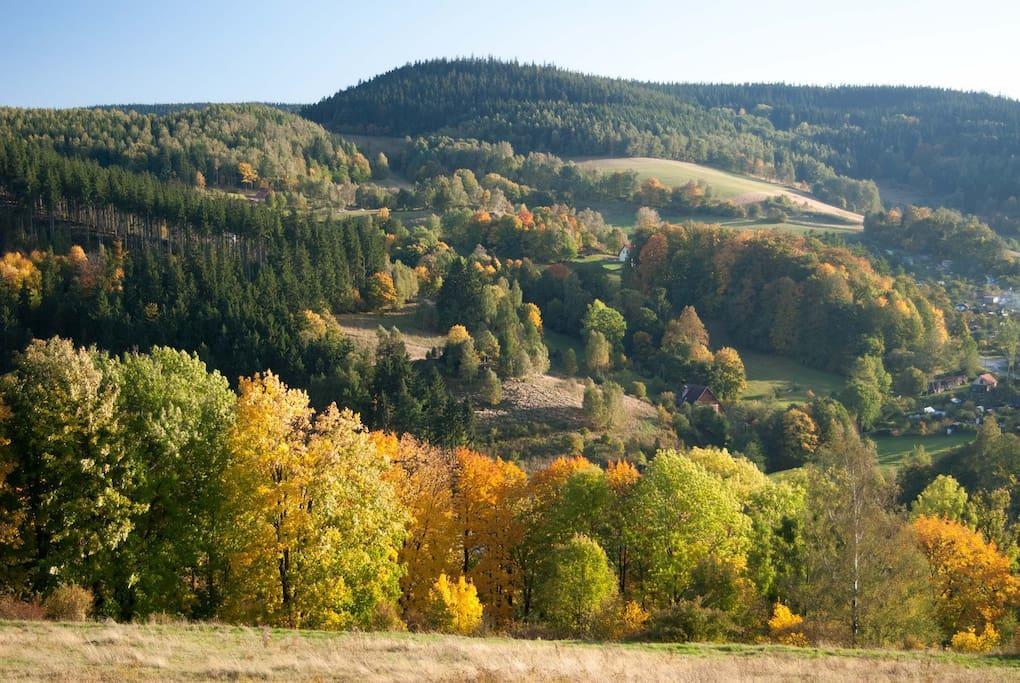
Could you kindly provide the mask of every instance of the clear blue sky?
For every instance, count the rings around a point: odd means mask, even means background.
[[[299,0],[230,2],[182,0],[163,2],[0,0],[0,104],[27,106],[67,106],[112,103],[247,100],[309,102],[409,61],[439,56],[485,55],[551,63],[591,73],[669,81],[925,84],[979,90],[1020,98],[1020,3],[1015,0],[840,0],[707,0],[689,1],[516,0],[512,2],[416,2]]]

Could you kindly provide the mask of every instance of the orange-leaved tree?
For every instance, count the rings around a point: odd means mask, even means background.
[[[513,556],[513,550],[523,536],[517,510],[527,487],[527,476],[518,466],[498,458],[494,459],[466,448],[456,450],[457,468],[453,499],[457,527],[461,542],[461,573],[472,580],[491,620],[497,624],[504,624],[513,618],[519,599],[521,576]]]
[[[920,515],[913,523],[921,549],[929,561],[933,594],[940,624],[947,636],[970,629],[996,623],[1004,614],[1007,607],[1016,604],[1020,598],[1020,580],[1012,573],[1009,559],[997,550],[994,544],[986,542],[980,534],[959,523],[946,519]]]
[[[393,465],[388,476],[396,491],[398,497],[409,513],[408,535],[398,557],[405,570],[401,579],[402,603],[405,619],[414,624],[421,622],[426,615],[434,585],[441,575],[456,576],[461,569],[459,552],[461,540],[453,509],[453,488],[457,461],[452,451],[429,446],[406,434],[399,440],[394,436],[375,433],[374,437],[380,449],[388,454]]]

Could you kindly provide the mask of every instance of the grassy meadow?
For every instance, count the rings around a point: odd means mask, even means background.
[[[792,359],[777,355],[743,349],[739,351],[744,362],[747,379],[747,387],[743,396],[743,400],[763,400],[772,397],[781,405],[811,401],[811,395],[826,396],[843,388],[844,379],[838,375],[804,366]]]
[[[880,465],[895,466],[902,464],[916,446],[923,446],[930,455],[935,458],[958,446],[968,443],[974,439],[974,433],[957,433],[952,435],[934,434],[922,436],[913,435],[899,436],[882,436],[872,437],[878,451],[878,457]]]
[[[529,641],[495,637],[479,638],[399,633],[334,633],[189,624],[139,625],[99,623],[0,622],[0,679],[24,681],[195,681],[199,680],[374,681],[611,681],[858,680],[881,681],[903,680],[956,681],[1020,680],[1020,660],[939,652],[904,652],[728,644],[602,644],[567,641]]]
[[[829,214],[858,224],[864,220],[861,215],[835,207],[820,201],[809,194],[787,186],[688,162],[646,157],[603,158],[577,159],[580,166],[607,172],[631,170],[638,174],[639,181],[654,176],[667,186],[676,187],[692,181],[702,181],[709,185],[717,198],[740,204],[758,201],[774,196],[786,196],[795,204],[804,206],[809,211]]]
[[[374,351],[377,341],[377,330],[382,327],[388,330],[395,327],[401,332],[409,355],[412,360],[424,359],[430,349],[445,344],[445,335],[430,329],[423,324],[416,305],[408,305],[398,311],[384,312],[346,314],[337,316],[337,320],[344,334],[360,347]]]
[[[784,187],[764,181],[688,162],[646,157],[614,157],[610,158],[579,158],[574,160],[582,167],[594,169],[605,172],[626,171],[635,171],[640,181],[654,176],[664,184],[671,187],[681,186],[691,181],[703,181],[712,187],[716,197],[723,199],[735,199],[742,196],[757,193],[778,194]]]
[[[815,215],[808,217],[790,217],[781,222],[771,221],[764,217],[760,219],[746,218],[730,218],[707,215],[687,215],[675,214],[669,211],[660,211],[660,215],[667,221],[678,224],[690,221],[711,224],[717,224],[736,230],[778,230],[797,234],[831,232],[853,235],[859,234],[862,226],[858,224],[849,224],[839,219],[826,220],[823,216]],[[636,228],[636,212],[640,205],[629,202],[592,202],[583,206],[600,212],[607,223],[620,228],[629,234]]]

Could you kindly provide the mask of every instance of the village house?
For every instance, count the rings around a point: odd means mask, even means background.
[[[692,405],[698,407],[710,407],[717,413],[721,413],[721,404],[710,389],[706,386],[693,384],[684,385],[678,402]]]
[[[977,377],[972,384],[972,391],[976,393],[984,393],[993,391],[997,386],[997,379],[991,373],[984,373]]]
[[[932,394],[940,393],[954,389],[963,386],[967,383],[967,377],[964,375],[949,376],[951,377],[936,378],[931,380],[928,385],[927,393]]]
[[[266,202],[269,198],[271,194],[269,188],[262,187],[257,190],[252,194],[248,196],[249,201],[256,203],[262,203]]]

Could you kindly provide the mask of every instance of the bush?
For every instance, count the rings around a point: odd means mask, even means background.
[[[999,644],[999,635],[993,624],[986,624],[981,634],[978,635],[974,627],[970,627],[967,631],[962,631],[954,634],[951,640],[951,646],[954,651],[966,653],[987,653]]]
[[[563,371],[568,376],[575,376],[578,372],[578,363],[576,353],[573,348],[568,348],[563,355]]]
[[[502,400],[502,386],[498,377],[494,371],[490,369],[486,369],[482,374],[479,392],[484,403],[491,406],[497,406]]]
[[[608,603],[596,620],[594,635],[607,640],[624,640],[634,637],[642,631],[650,616],[639,604],[633,601],[624,601],[617,599]]]
[[[474,585],[461,576],[456,583],[450,582],[445,574],[441,574],[433,586],[430,596],[428,621],[431,627],[442,632],[469,635],[477,632],[482,623],[483,607],[477,596],[477,591]]]
[[[699,598],[693,601],[685,600],[673,606],[654,613],[649,620],[645,633],[648,640],[664,642],[719,642],[729,640],[737,635],[737,630],[729,614],[722,610],[702,606]]]
[[[53,620],[64,621],[86,621],[92,609],[94,599],[90,590],[74,584],[60,586],[53,590],[43,603],[46,617]]]
[[[634,381],[632,384],[631,391],[632,395],[639,399],[643,400],[647,398],[647,392],[646,383],[639,381]]]
[[[43,607],[36,597],[29,601],[22,600],[12,595],[0,595],[0,619],[5,620],[17,620],[32,621],[44,619],[46,615]]]
[[[402,632],[407,630],[407,625],[400,616],[398,609],[393,603],[386,601],[380,601],[375,607],[368,625],[371,630],[376,631]]]
[[[145,618],[145,623],[152,625],[179,625],[188,624],[187,619],[182,616],[161,611],[148,614]]]
[[[807,645],[807,641],[802,629],[803,617],[794,613],[783,603],[777,602],[774,607],[773,614],[768,623],[770,637],[775,642],[786,645],[803,647]]]

